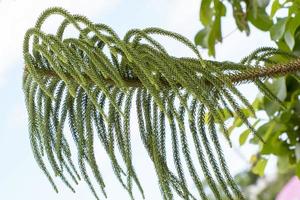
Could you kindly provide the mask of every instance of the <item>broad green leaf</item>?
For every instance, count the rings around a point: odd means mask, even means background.
[[[240,31],[245,31],[248,36],[250,33],[250,31],[247,19],[247,15],[243,10],[241,6],[239,1],[234,1],[232,5],[234,11],[236,12],[233,12],[233,17],[234,15],[235,22],[237,26]]]
[[[271,138],[262,145],[262,148],[260,153],[263,155],[272,154],[278,156],[283,156],[289,154],[290,151],[288,145],[278,138],[281,133],[279,130],[278,132],[274,132],[275,135],[276,133],[277,138],[272,136],[271,137]]]
[[[239,127],[243,125],[243,121],[239,118],[236,118],[234,121],[233,126],[235,127]]]
[[[299,162],[300,162],[300,143],[297,143],[295,147],[295,151],[296,161]]]
[[[295,39],[295,45],[293,51],[294,54],[298,56],[300,56],[300,28],[299,26],[297,30],[296,30],[294,35]]]
[[[270,0],[255,0],[257,1],[257,5],[261,8],[266,8],[269,4]]]
[[[273,24],[272,20],[270,20],[270,19],[264,8],[259,8],[257,12],[256,18],[254,15],[253,17],[253,13],[249,13],[249,20],[254,26],[263,31],[268,31]]]
[[[221,1],[217,0],[218,1],[214,1],[214,11],[216,16],[225,16],[226,14],[226,8],[225,6]]]
[[[230,118],[232,118],[232,116],[230,112],[226,109],[223,109],[219,112],[223,112],[222,113],[221,117],[222,115],[222,120],[225,121],[229,119]]]
[[[287,29],[289,30],[292,35],[295,35],[295,33],[297,29],[298,27],[299,29],[300,23],[300,12],[298,13],[293,17],[289,17],[289,21],[287,25]]]
[[[247,139],[251,132],[249,129],[246,129],[246,130],[242,132],[239,138],[239,142],[241,146],[242,145],[247,141]],[[257,120],[253,125],[254,128],[260,120]]]
[[[287,91],[286,86],[285,79],[286,78],[282,77],[280,78],[279,78],[275,80],[273,80],[273,83],[271,89],[276,95],[279,99],[283,101],[286,97],[287,95]]]
[[[299,161],[296,165],[296,174],[299,179],[300,177],[300,163]]]
[[[251,8],[252,12],[252,13],[255,19],[257,16],[258,4],[258,0],[253,0],[251,6],[252,10]]]
[[[285,100],[286,96],[287,96],[287,92],[285,79],[284,77],[280,77],[282,78],[275,79],[274,78],[272,83],[266,82],[266,85],[269,89],[272,92],[276,95],[278,99],[282,101]],[[270,116],[274,114],[280,107],[278,104],[278,103],[271,101],[267,98],[264,98],[263,103],[264,108],[268,115]]]
[[[266,123],[260,126],[257,130],[257,134],[265,140],[266,140],[266,136],[264,135],[268,135],[268,132],[267,131],[272,129],[269,129],[270,126],[272,128],[274,125],[275,124],[271,122],[273,121]],[[256,137],[253,138],[249,141],[254,144],[257,144],[259,141],[260,140]]]
[[[279,156],[281,156],[289,154],[291,151],[289,148],[289,147],[286,142],[282,141],[279,136],[283,134],[287,131],[287,127],[285,124],[272,120],[269,124],[270,124],[265,131],[263,138],[265,142],[266,143],[260,143],[261,147],[261,149],[260,153],[263,154],[273,154]],[[260,131],[259,129],[258,132]]]
[[[262,125],[258,128],[256,133],[261,137],[262,137],[265,142],[264,145],[274,145],[266,143],[273,138],[271,137],[273,137],[277,138],[286,128],[285,124],[279,123],[274,120],[272,120]],[[258,138],[256,137],[255,137],[251,139],[250,142],[256,144],[260,142]],[[262,148],[264,148],[263,146]]]
[[[294,37],[290,31],[286,31],[284,35],[284,37],[285,41],[288,46],[290,50],[293,50],[295,44],[295,40]]]
[[[271,60],[277,63],[282,63],[287,61],[286,57],[285,57],[281,55],[275,55],[269,58],[271,59]]]
[[[220,10],[220,15],[222,16],[226,16],[226,10],[227,12],[226,7],[221,1],[220,2],[219,0]]]
[[[242,145],[245,143],[248,137],[251,132],[248,128],[247,130],[243,131],[240,136],[239,139],[239,144]]]
[[[287,20],[288,22],[288,18],[278,18],[277,21],[277,23],[273,25],[270,29],[270,33],[271,39],[275,41],[278,40],[283,37],[285,31]]]
[[[238,117],[236,116],[234,119],[233,123],[228,129],[228,133],[231,134],[234,129],[238,127],[241,127],[243,125],[243,121]]]
[[[280,105],[277,104],[279,103],[272,101],[271,101],[267,98],[265,96],[263,103],[264,103],[263,105],[264,109],[268,115],[268,116],[272,116],[274,114],[278,111],[279,108],[280,110]]]
[[[257,98],[253,101],[252,106],[255,110],[261,110],[262,109],[262,105],[261,107],[263,100],[262,102],[262,98],[260,97],[255,97]]]
[[[299,32],[300,22],[300,12],[298,12],[294,17],[290,17],[290,18],[287,24],[285,36],[284,38],[289,50],[291,50],[295,52],[296,54],[300,55],[300,50],[299,52],[300,46],[300,36]]]
[[[281,39],[277,42],[276,43],[279,49],[283,50],[284,51],[290,52],[290,50],[286,43],[285,42],[283,37],[282,39]]]
[[[280,118],[281,122],[286,123],[288,123],[291,117],[292,117],[292,113],[290,109],[289,110],[283,111],[280,116]]]
[[[200,30],[196,35],[194,39],[196,45],[199,45],[204,48],[208,48],[208,34],[209,32],[207,28],[203,28],[205,29]]]
[[[289,17],[290,16],[293,14],[299,13],[299,7],[300,3],[299,0],[287,0],[282,4],[286,6],[287,5],[285,4],[291,3],[293,3],[289,5],[291,6],[287,6],[289,8],[288,13]]]
[[[217,40],[221,42],[222,42],[222,38],[221,27],[221,16],[216,16],[216,18],[213,25],[212,30],[211,32],[213,32],[210,34],[214,34],[215,40]]]
[[[257,131],[260,136],[263,136],[261,137],[265,140],[268,140],[269,138],[269,137],[274,129],[276,125],[277,124],[273,121],[269,122],[271,123],[264,124],[267,126],[261,126]]]
[[[290,164],[289,157],[288,155],[283,155],[285,156],[278,156],[277,164],[277,168],[279,173],[285,173],[289,171],[293,168],[294,168],[294,166]]]
[[[289,103],[290,109],[291,109],[295,108],[297,103],[298,103],[299,99],[298,101],[298,97],[300,94],[300,89],[298,89],[294,91],[291,95],[291,99]]]
[[[272,5],[271,12],[271,13],[270,17],[273,18],[277,11],[281,8],[281,4],[280,4],[279,0],[275,0]]]
[[[260,158],[257,162],[255,166],[252,168],[252,172],[255,174],[260,175],[258,176],[263,176],[264,174],[265,168],[267,164],[267,160],[264,158]]]
[[[201,1],[200,12],[200,19],[201,23],[205,26],[209,25],[212,21],[213,17],[213,7],[211,6],[212,0],[203,0],[205,1]]]
[[[208,39],[208,54],[211,56],[215,56],[215,50],[216,38],[215,33],[213,29],[212,28],[209,32]]]

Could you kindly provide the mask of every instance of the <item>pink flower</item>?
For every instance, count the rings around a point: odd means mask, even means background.
[[[279,193],[276,198],[276,200],[300,200],[300,181],[295,175],[283,188]]]

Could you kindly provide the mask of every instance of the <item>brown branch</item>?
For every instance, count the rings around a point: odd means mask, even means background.
[[[295,73],[300,70],[300,59],[296,59],[296,60],[286,63],[282,64],[277,64],[267,67],[262,67],[264,68],[259,67],[251,68],[239,73],[235,74],[229,75],[229,79],[234,83],[240,83],[252,81],[262,78],[264,79],[269,78],[273,78],[282,76],[287,75],[291,73]]]
[[[295,73],[300,70],[300,59],[295,60],[288,63],[280,64],[276,64],[271,66],[265,67],[256,67],[250,68],[234,74],[229,74],[225,75],[232,83],[237,84],[254,81],[258,79],[274,78],[287,75],[291,73]],[[55,71],[47,69],[36,69],[36,71],[40,76],[44,76],[61,79],[60,78],[55,72]],[[124,79],[124,81],[127,87],[141,87],[143,86],[139,79],[135,78],[136,79]],[[103,80],[106,84],[110,85],[114,85],[115,84],[113,80],[108,78]],[[168,82],[164,79],[161,79],[161,84],[167,87],[169,86]],[[65,74],[67,78],[71,80],[74,78],[69,74]],[[92,80],[85,74],[83,74],[87,80],[92,82]],[[29,73],[28,69],[25,67],[24,71],[25,73]]]

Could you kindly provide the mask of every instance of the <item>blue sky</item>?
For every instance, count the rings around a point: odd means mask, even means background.
[[[73,13],[79,13],[85,15],[95,22],[106,23],[122,36],[128,29],[155,26],[178,32],[192,40],[194,35],[200,28],[200,23],[198,22],[199,0],[81,0],[0,0],[0,98],[0,199],[7,200],[54,200],[71,200],[93,199],[91,194],[86,185],[82,182],[78,185],[76,194],[72,193],[58,182],[60,193],[55,193],[33,159],[28,138],[27,119],[22,88],[21,84],[23,67],[22,50],[22,41],[25,31],[32,26],[40,13],[46,8],[53,6],[61,6]],[[236,31],[225,39],[223,45],[217,45],[217,59],[237,61],[258,46],[274,46],[269,40],[269,34],[253,31],[250,38]],[[155,175],[152,166],[141,144],[137,127],[132,127],[133,141],[136,168],[146,192],[146,199],[161,199]],[[115,200],[120,199],[129,199],[127,194],[116,182],[109,162],[99,147],[99,153],[100,161],[103,166],[103,173],[105,177],[109,199]],[[248,159],[254,149],[250,147],[238,148],[236,133],[233,137],[234,143],[241,155],[237,154],[234,150],[224,146],[230,170],[234,173],[248,167],[244,159]],[[191,53],[171,41],[162,41],[170,52],[176,55],[188,55]],[[251,100],[256,96],[257,90],[250,85],[240,87],[241,91]],[[232,20],[225,20],[224,25],[224,35],[235,29]],[[47,30],[53,31],[58,21],[54,19],[49,22]],[[203,56],[207,57],[206,52],[202,50]]]

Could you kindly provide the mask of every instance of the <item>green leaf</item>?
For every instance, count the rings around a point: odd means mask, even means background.
[[[284,101],[287,96],[287,92],[285,79],[284,77],[280,77],[282,78],[275,79],[274,78],[272,83],[267,82],[265,83],[266,85],[273,94],[275,94],[279,100]],[[267,98],[265,97],[263,101],[263,107],[269,116],[272,116],[280,107],[278,104],[278,103],[271,101]]]
[[[275,0],[272,5],[271,12],[271,13],[270,17],[273,18],[277,11],[282,7],[279,1],[280,0]]]
[[[266,8],[269,4],[270,0],[255,0],[257,1],[257,5],[261,8]]]
[[[285,42],[283,38],[281,39],[277,42],[276,43],[279,49],[283,50],[284,51],[290,52],[290,50],[286,43]]]
[[[294,168],[294,166],[290,164],[289,160],[289,156],[287,155],[283,155],[285,156],[278,156],[277,165],[278,172],[282,174],[285,173],[289,172],[290,170]]]
[[[243,121],[238,117],[236,118],[235,119],[233,125],[235,127],[239,127],[243,125]]]
[[[239,139],[240,146],[241,145],[243,145],[246,141],[248,137],[251,132],[248,128],[247,130],[243,131],[240,136]]]
[[[296,175],[299,179],[300,177],[300,163],[299,161],[296,165]]]
[[[300,143],[297,143],[295,146],[295,151],[296,161],[299,162],[300,162]]]
[[[294,35],[297,29],[300,25],[300,12],[299,12],[293,17],[289,17],[289,21],[287,27],[289,28],[287,28],[290,32],[293,36]]]
[[[278,156],[283,156],[289,154],[290,152],[288,145],[284,142],[282,140],[278,139],[279,135],[281,135],[281,133],[282,132],[278,131],[274,133],[278,137],[275,137],[271,136],[271,137],[266,143],[262,145],[262,148],[260,153],[263,155],[272,154]]]
[[[272,83],[271,91],[275,92],[276,96],[282,101],[285,100],[286,96],[287,96],[287,92],[285,79],[286,78],[283,77],[279,78],[275,80],[273,80],[273,85]]]
[[[234,129],[242,126],[243,124],[243,120],[237,116],[236,115],[232,124],[228,129],[228,133],[231,134]],[[249,110],[245,109],[242,110],[246,117],[249,117],[250,115],[250,114]],[[256,122],[255,122],[253,126],[257,125],[256,124]]]
[[[269,137],[274,129],[274,128],[276,125],[277,124],[273,121],[269,121],[271,122],[265,124],[258,129],[257,132],[264,140],[268,140],[269,138]]]
[[[260,143],[261,147],[260,154],[273,154],[279,156],[283,156],[289,154],[291,151],[288,144],[284,141],[280,139],[280,135],[284,134],[287,130],[287,126],[284,124],[274,120],[273,120],[268,123],[260,127],[257,132],[258,134],[262,134],[263,140],[264,138],[265,143]]]
[[[266,141],[267,142],[262,144],[264,144],[263,148],[266,148],[273,144],[266,143],[273,138],[278,138],[278,137],[282,132],[286,130],[286,125],[281,123],[276,122],[275,120],[272,120],[262,125],[258,128],[256,133],[261,137],[262,137],[264,141]],[[251,139],[250,142],[256,144],[260,142],[258,138],[256,137],[255,137]],[[269,149],[265,149],[268,150],[269,153]]]
[[[253,14],[254,13],[249,13],[249,20],[254,26],[263,31],[268,31],[271,27],[273,25],[273,21],[270,18],[266,12],[264,8],[259,8],[255,17]]]
[[[297,31],[296,29],[294,36],[295,34],[295,45],[293,51],[294,54],[298,56],[300,56],[300,27],[298,27]]]
[[[222,42],[222,38],[221,27],[221,16],[220,16],[216,18],[213,25],[211,32],[211,34],[213,34],[215,38],[215,40],[217,40],[221,42]]]
[[[263,176],[264,174],[265,168],[267,164],[267,160],[264,158],[260,158],[253,168],[252,167],[252,171],[255,175],[256,174],[260,176]]]
[[[280,118],[281,122],[285,123],[289,123],[290,118],[292,117],[292,113],[290,109],[289,110],[283,111],[280,116]]]
[[[247,14],[243,11],[242,6],[241,6],[239,1],[234,1],[232,5],[234,11],[233,14],[235,21],[235,22],[237,26],[240,31],[245,31],[248,36],[250,33],[249,24],[248,26],[247,18]]]
[[[300,2],[299,0],[287,0],[282,4],[285,6],[289,8],[288,13],[289,17],[290,16],[293,14],[295,14],[299,12],[299,8]],[[293,3],[288,6],[286,5],[288,4],[291,3]]]
[[[219,6],[220,11],[220,15],[222,16],[226,16],[226,11],[227,11],[225,6],[220,0],[219,2],[220,8]]]
[[[240,145],[243,145],[246,141],[251,132],[251,130],[250,129],[246,129],[246,130],[242,132],[239,138],[239,141]],[[254,128],[260,120],[257,120],[253,125]]]
[[[257,16],[258,4],[257,0],[253,0],[251,6],[252,9],[251,10],[254,17],[255,19]]]
[[[275,41],[278,40],[283,37],[285,31],[286,25],[288,18],[278,18],[277,21],[277,23],[273,25],[270,29],[270,33],[271,39]]]
[[[293,48],[295,44],[295,42],[294,37],[290,31],[286,31],[284,35],[284,37],[285,41],[288,46],[290,50],[293,50]]]
[[[200,12],[200,19],[201,23],[205,26],[209,25],[212,21],[213,17],[213,7],[211,7],[212,0],[203,0],[205,1],[201,1]]]
[[[222,115],[222,120],[224,121],[228,120],[228,119],[233,117],[232,114],[233,113],[231,113],[226,109],[220,109],[222,110],[218,111],[222,113],[221,117]]]
[[[215,50],[216,38],[216,34],[212,28],[209,32],[208,39],[208,51],[209,49],[208,54],[211,56],[215,56]]]
[[[208,28],[203,28],[205,29],[200,30],[196,35],[194,39],[196,45],[199,45],[204,48],[208,48],[208,32],[209,34]]]
[[[257,98],[253,101],[252,106],[255,110],[261,110],[262,108],[262,104],[263,102],[261,97],[255,97]]]

